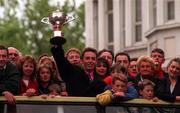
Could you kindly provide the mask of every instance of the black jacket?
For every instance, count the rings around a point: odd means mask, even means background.
[[[16,66],[10,62],[7,62],[6,67],[4,69],[0,69],[0,95],[2,95],[2,92],[7,91],[12,92],[10,93],[16,94],[18,93],[19,85],[20,81],[19,83],[20,79],[20,74]]]
[[[100,93],[102,93],[105,86],[105,84],[98,75],[95,74],[94,76],[94,80],[92,81],[90,81],[88,75],[87,75],[82,67],[76,65],[72,65],[64,56],[64,51],[61,45],[56,47],[52,47],[51,50],[54,58],[57,64],[58,69],[60,73],[60,75],[63,80],[66,84],[67,89],[69,96],[91,96],[89,97],[95,96]]]
[[[168,76],[167,76],[162,79],[160,81],[158,85],[158,93],[157,94],[158,98],[159,98],[166,101],[173,102],[176,100],[176,96],[180,96],[180,77],[177,78],[177,80],[176,84],[172,93],[170,91],[170,86],[171,84]]]

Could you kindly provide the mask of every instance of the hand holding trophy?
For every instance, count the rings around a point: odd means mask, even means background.
[[[52,38],[50,39],[50,43],[54,45],[61,45],[65,43],[66,41],[66,40],[63,36],[61,31],[64,25],[75,19],[74,17],[66,14],[67,13],[61,12],[58,8],[57,10],[52,12],[49,16],[50,17],[46,17],[42,18],[41,22],[45,23],[46,24],[51,25],[53,28],[54,34]]]

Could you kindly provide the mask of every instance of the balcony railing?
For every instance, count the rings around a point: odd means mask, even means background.
[[[48,97],[47,99],[44,99],[38,96],[29,97],[21,96],[16,96],[16,113],[115,113],[124,113],[122,108],[135,107],[144,107],[153,108],[151,107],[174,109],[180,109],[180,102],[171,103],[160,100],[157,102],[155,102],[143,99],[135,99],[127,101],[116,103],[118,104],[111,104],[104,107],[98,105],[96,98],[92,97],[58,97],[52,98]],[[4,113],[7,113],[8,109],[12,109],[7,107],[7,102],[4,97],[0,97],[0,101],[1,105],[2,103],[6,105],[5,108]]]

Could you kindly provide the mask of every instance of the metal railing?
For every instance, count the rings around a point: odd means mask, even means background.
[[[180,108],[180,102],[171,103],[160,100],[157,102],[150,101],[145,99],[135,99],[127,101],[120,102],[116,104],[110,104],[106,106],[101,106],[97,103],[96,98],[92,97],[58,97],[52,98],[48,97],[47,99],[44,99],[39,96],[28,97],[22,96],[16,96],[16,107],[17,111],[16,113],[42,113],[77,113],[75,112],[82,113],[104,113],[106,112],[106,108],[113,108],[115,109],[121,107],[147,107],[170,108],[176,108],[176,109]],[[4,97],[0,97],[0,103],[6,105],[7,103],[7,102]],[[6,113],[8,108],[6,107],[5,113]],[[29,111],[29,109],[31,109],[30,112]]]

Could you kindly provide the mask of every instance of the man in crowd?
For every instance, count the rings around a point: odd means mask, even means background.
[[[72,96],[95,96],[98,94],[103,92],[105,85],[105,83],[103,82],[99,76],[94,73],[94,69],[96,64],[97,52],[94,48],[85,48],[83,52],[82,53],[82,64],[83,68],[79,66],[75,65],[71,63],[66,59],[64,55],[64,51],[62,47],[62,45],[54,45],[51,49],[53,56],[57,64],[60,74],[62,78],[66,84],[67,90],[69,95]]]
[[[8,50],[5,46],[1,45],[0,46],[0,96],[4,96],[7,99],[8,103],[13,104],[15,104],[15,100],[16,102],[14,95],[16,95],[18,92],[20,78],[20,74],[16,66],[10,62],[9,61],[8,54]],[[1,103],[0,108],[0,113],[2,113],[3,109],[3,105]]]
[[[110,68],[111,67],[112,67],[113,62],[114,58],[114,54],[111,50],[105,49],[102,50],[98,52],[98,57],[101,57],[107,60]]]
[[[79,50],[75,48],[70,48],[66,53],[66,55],[65,56],[70,63],[73,64],[81,66],[81,57],[80,59],[81,55],[81,54]]]
[[[152,50],[151,53],[151,58],[153,59],[155,66],[154,70],[154,74],[159,78],[161,78],[165,76],[167,76],[167,72],[166,74],[162,68],[162,65],[165,61],[164,51],[163,50],[159,48],[156,48]]]
[[[130,60],[130,64],[128,70],[128,72],[131,77],[135,77],[138,73],[137,64],[137,58],[131,58]]]
[[[115,63],[119,63],[120,64],[126,69],[126,75],[128,75],[128,70],[130,62],[130,57],[127,53],[123,52],[120,52],[116,54],[115,57]]]
[[[15,64],[17,64],[18,60],[19,61],[21,54],[18,49],[17,49],[13,47],[8,47],[9,58],[10,60],[11,61]]]

